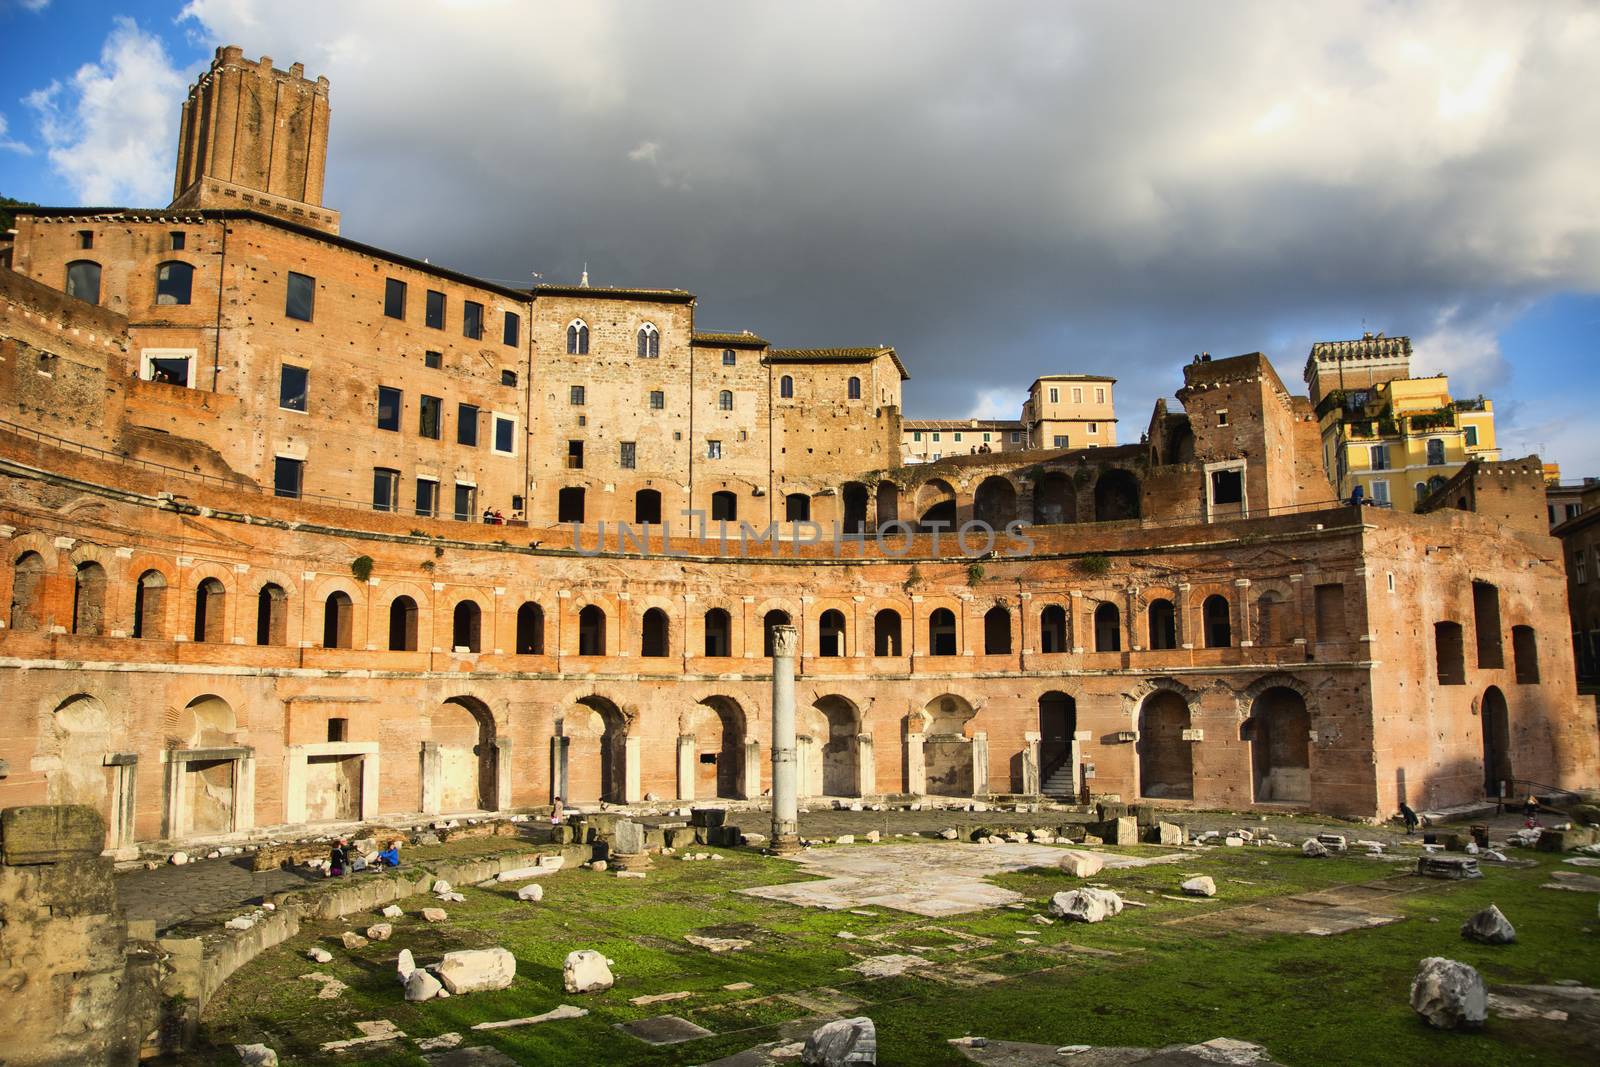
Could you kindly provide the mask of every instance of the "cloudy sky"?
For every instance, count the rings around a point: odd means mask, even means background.
[[[1183,5],[906,3],[523,3],[516,0],[126,0],[0,0],[8,60],[0,72],[0,194],[42,202],[162,206],[170,199],[177,114],[186,88],[222,42],[331,78],[333,119],[326,197],[351,237],[513,284],[574,281],[586,262],[594,284],[682,287],[698,293],[701,328],[752,328],[784,346],[893,343],[911,370],[906,414],[1016,416],[1027,383],[1043,372],[1116,374],[1123,441],[1137,440],[1155,397],[1172,393],[1191,354],[1265,351],[1295,390],[1310,342],[1380,330],[1414,337],[1417,373],[1450,372],[1456,394],[1494,397],[1507,456],[1541,451],[1570,477],[1600,473],[1600,435],[1593,426],[1600,348],[1600,5],[1575,3],[1215,3]]]

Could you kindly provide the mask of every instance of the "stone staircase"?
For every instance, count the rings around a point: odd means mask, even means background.
[[[1068,762],[1056,769],[1044,782],[1042,786],[1042,793],[1047,796],[1074,796],[1073,768]]]

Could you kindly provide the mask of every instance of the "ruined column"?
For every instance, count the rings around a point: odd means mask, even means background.
[[[908,733],[906,737],[905,751],[907,791],[911,795],[920,796],[926,793],[926,767],[924,747],[924,735],[920,733]]]
[[[420,809],[421,813],[431,815],[440,813],[442,809],[441,798],[441,759],[440,746],[435,741],[423,741],[421,745],[421,796]]]
[[[1025,747],[1022,753],[1022,793],[1031,796],[1042,794],[1042,783],[1040,779],[1040,749],[1041,735],[1036,732],[1026,732],[1024,735]]]
[[[742,785],[742,799],[757,799],[762,795],[759,741],[751,739],[745,743],[743,772],[741,781]]]
[[[642,802],[641,775],[642,746],[640,737],[631,733],[624,737],[624,803],[635,804]]]
[[[677,756],[678,798],[684,800],[693,800],[695,796],[696,750],[695,752],[696,739],[694,735],[679,735],[677,742]]]
[[[875,762],[873,736],[869,734],[858,734],[856,738],[857,756],[858,793],[863,798],[876,795]]]
[[[799,849],[798,824],[798,788],[796,759],[795,656],[797,645],[797,632],[793,626],[773,627],[772,691],[772,829],[770,850],[776,855],[792,854]]]
[[[975,732],[970,745],[972,760],[972,774],[973,786],[972,793],[975,798],[989,795],[989,746],[986,732]]]

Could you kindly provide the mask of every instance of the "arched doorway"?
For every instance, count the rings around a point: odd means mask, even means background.
[[[813,739],[813,751],[817,758],[813,766],[804,768],[808,782],[802,784],[802,792],[812,795],[851,797],[860,795],[858,752],[859,714],[854,704],[842,696],[825,696],[818,699],[805,716],[803,731]]]
[[[645,523],[659,525],[661,522],[661,495],[659,491],[652,489],[641,489],[636,492],[635,499],[635,524],[641,525]]]
[[[1072,745],[1077,727],[1075,698],[1063,692],[1050,690],[1038,698],[1039,730],[1039,774],[1041,791],[1048,795],[1071,795],[1075,782],[1075,769],[1071,764]]]
[[[902,621],[900,613],[892,609],[885,608],[877,612],[874,618],[874,655],[882,657],[897,657],[902,655]]]
[[[1258,802],[1288,802],[1309,803],[1311,796],[1309,765],[1309,716],[1303,697],[1295,690],[1282,686],[1274,686],[1263,691],[1252,703],[1250,717],[1245,724],[1246,738],[1251,744],[1253,799]]]
[[[53,767],[46,771],[46,802],[53,805],[85,805],[100,813],[109,825],[114,825],[109,809],[110,785],[103,757],[113,749],[113,724],[111,714],[96,697],[80,694],[63,701],[53,712],[40,745],[45,754],[56,757]]]
[[[936,478],[925,483],[918,491],[916,499],[920,526],[925,531],[930,530],[935,523],[943,524],[939,529],[953,529],[956,525],[957,507],[954,489],[948,482]]]
[[[694,738],[693,797],[700,798],[742,799],[760,791],[747,789],[745,779],[746,716],[738,702],[731,697],[713,696],[700,700],[688,715],[687,734]]]
[[[1140,488],[1138,480],[1129,472],[1121,469],[1112,469],[1101,475],[1096,484],[1094,492],[1095,518],[1098,522],[1140,518]]]
[[[641,657],[662,658],[670,655],[670,622],[666,612],[659,608],[652,607],[646,610],[643,616],[641,630]]]
[[[1499,687],[1491,686],[1485,691],[1481,704],[1481,720],[1485,795],[1492,798],[1501,795],[1501,782],[1510,783],[1514,778],[1510,748],[1508,703]]]
[[[1160,799],[1193,799],[1192,757],[1190,743],[1181,736],[1190,726],[1189,707],[1180,693],[1160,689],[1145,699],[1139,713],[1139,738],[1137,744],[1138,774],[1138,791],[1141,796]]]
[[[871,493],[865,484],[857,482],[848,482],[842,488],[843,512],[843,525],[845,533],[862,533],[866,530]]]
[[[898,520],[899,487],[896,483],[885,480],[879,482],[877,488],[877,522],[880,527],[884,524]]]
[[[979,483],[974,496],[974,520],[986,523],[995,530],[1000,530],[1017,518],[1017,495],[1014,487],[1008,479],[998,476],[990,476]]]
[[[973,795],[974,785],[973,754],[969,728],[976,711],[967,700],[959,696],[947,694],[930,701],[923,710],[928,723],[924,744],[924,758],[927,782],[926,791],[932,795],[968,797]]]
[[[236,744],[237,726],[235,711],[227,701],[218,695],[206,695],[195,698],[167,720],[165,734],[169,760],[167,832],[175,837],[231,833],[236,827],[239,761],[231,754],[209,759],[180,758],[185,751],[230,749]]]
[[[475,697],[451,697],[435,709],[431,719],[429,740],[436,748],[436,812],[443,813],[497,809],[497,755],[495,723],[488,707]],[[429,757],[425,749],[424,768],[426,777]],[[424,789],[428,788],[425,776]]]
[[[626,750],[627,720],[615,703],[600,695],[580,698],[560,722],[560,734],[567,739],[567,801],[579,803],[602,801],[620,803],[624,801],[626,786]]]
[[[1075,522],[1077,513],[1075,492],[1071,478],[1058,470],[1046,474],[1035,483],[1033,501],[1033,523],[1041,525],[1065,524]]]

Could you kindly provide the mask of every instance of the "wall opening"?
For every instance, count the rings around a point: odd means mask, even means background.
[[[1502,796],[1501,783],[1511,783],[1514,777],[1511,755],[1508,706],[1502,692],[1497,686],[1491,686],[1485,691],[1481,704],[1481,721],[1485,796],[1490,797]]]
[[[670,653],[670,622],[665,611],[659,608],[648,608],[642,617],[641,636],[641,656],[653,658],[667,657]]]
[[[193,641],[219,643],[225,640],[225,588],[217,578],[207,578],[198,585],[196,592],[193,634]]]
[[[1096,483],[1094,493],[1096,522],[1138,519],[1141,513],[1140,502],[1140,486],[1136,477],[1125,470],[1113,469],[1102,474]]]
[[[917,504],[920,528],[925,532],[932,530],[936,523],[939,529],[952,529],[956,526],[957,508],[954,489],[947,481],[935,478],[927,482],[917,492]]]
[[[1205,646],[1209,648],[1230,647],[1232,643],[1230,605],[1226,597],[1219,594],[1213,594],[1204,600],[1202,607]]]
[[[846,654],[846,620],[842,612],[830,608],[819,617],[818,652],[819,657],[839,657]]]
[[[641,489],[635,493],[635,508],[634,523],[639,524],[649,523],[657,525],[661,524],[661,495],[659,491],[652,489]]]
[[[1540,680],[1536,632],[1532,627],[1524,625],[1512,626],[1512,639],[1515,675],[1515,679],[1518,684],[1538,684]]]
[[[9,625],[12,630],[25,632],[40,629],[39,609],[41,589],[45,567],[43,557],[37,552],[29,551],[20,555],[14,565],[13,584],[9,615]]]
[[[347,594],[341,591],[337,591],[330,594],[325,601],[324,620],[322,644],[324,648],[337,649],[348,649],[352,647],[353,633],[353,602]]]
[[[1095,638],[1095,651],[1100,652],[1117,652],[1121,650],[1121,617],[1116,605],[1109,602],[1102,602],[1096,608],[1094,614]]]
[[[902,634],[902,619],[899,613],[892,609],[882,609],[874,616],[874,655],[882,657],[897,657],[903,655]]]
[[[864,533],[867,527],[870,498],[870,492],[867,486],[858,482],[849,482],[842,487],[843,512],[843,525],[845,533]]]
[[[706,612],[704,618],[704,656],[714,658],[718,658],[731,656],[731,618],[728,612],[721,608],[713,608]]]
[[[76,567],[72,633],[98,637],[105,632],[104,618],[107,577],[104,568],[94,562],[82,562]]]
[[[957,633],[955,616],[949,609],[937,608],[929,615],[929,656],[953,656],[957,654]]]
[[[974,497],[973,516],[975,520],[984,522],[996,530],[1003,530],[1006,525],[1017,519],[1017,496],[1015,488],[1008,479],[998,476],[990,476],[979,483]]]
[[[516,655],[543,655],[545,622],[542,606],[535,602],[524,602],[518,609],[516,620]]]
[[[477,653],[481,651],[481,609],[473,600],[462,600],[454,606],[452,618],[452,649],[457,652]]]
[[[1012,651],[1011,618],[1009,611],[1003,606],[997,605],[988,610],[984,617],[984,650],[986,655],[1009,655]]]
[[[286,591],[275,583],[265,583],[257,594],[256,644],[262,646],[281,646],[287,644],[287,632],[288,616]]]
[[[1068,651],[1067,640],[1068,636],[1067,615],[1063,606],[1051,604],[1043,607],[1040,617],[1040,652],[1050,654],[1063,653]]]
[[[164,575],[155,570],[148,570],[141,575],[136,586],[133,628],[133,637],[143,639],[159,639],[163,631],[162,623],[165,619],[166,593],[167,585]]]
[[[1042,791],[1048,795],[1070,795],[1075,779],[1075,769],[1070,764],[1072,745],[1077,729],[1076,699],[1063,692],[1051,690],[1038,698],[1039,732],[1039,778]]]
[[[1193,782],[1191,742],[1184,740],[1183,733],[1190,728],[1190,711],[1182,695],[1169,690],[1160,690],[1146,698],[1140,709],[1137,746],[1139,792],[1141,796],[1158,799],[1193,799]]]
[[[1149,637],[1149,648],[1155,650],[1168,650],[1177,648],[1176,612],[1173,602],[1162,597],[1151,602],[1148,609]]]
[[[763,638],[763,656],[770,659],[773,655],[773,632],[776,627],[792,625],[790,615],[786,612],[779,610],[771,610],[764,615],[762,624]]]
[[[596,605],[587,605],[579,613],[578,656],[602,656],[606,654],[606,617],[602,609]]]
[[[1439,685],[1464,685],[1466,681],[1465,675],[1464,642],[1462,625],[1451,621],[1440,621],[1434,625],[1434,635],[1437,681]]]
[[[1474,620],[1478,669],[1500,669],[1504,668],[1499,597],[1498,587],[1486,582],[1474,581],[1472,585]]]
[[[1073,523],[1077,520],[1076,494],[1071,478],[1062,472],[1052,471],[1044,475],[1035,482],[1033,500],[1033,523],[1041,525],[1049,525]]]
[[[1310,718],[1304,700],[1298,692],[1287,687],[1275,686],[1264,691],[1252,703],[1250,719],[1243,725],[1250,741],[1254,800],[1260,802],[1290,802],[1309,803],[1311,796],[1309,757]]]
[[[396,597],[391,603],[389,613],[389,636],[388,649],[394,651],[418,651],[418,620],[419,612],[416,602],[406,594]]]
[[[968,729],[976,713],[970,703],[960,696],[946,695],[931,700],[922,710],[928,721],[924,744],[924,754],[927,782],[927,792],[931,795],[966,797],[973,796],[974,786],[973,747]]]

